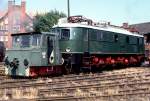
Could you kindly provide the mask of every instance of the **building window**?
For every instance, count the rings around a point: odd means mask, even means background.
[[[8,18],[5,19],[5,24],[8,24]]]
[[[5,36],[3,36],[3,41],[6,41]]]
[[[14,25],[13,30],[14,33],[20,32],[20,25]]]
[[[2,30],[2,26],[0,24],[0,30]]]
[[[2,27],[3,25],[3,20],[0,24]]]
[[[8,25],[5,25],[5,30],[8,30]]]
[[[4,32],[4,35],[8,35],[8,32]]]
[[[5,41],[8,41],[8,36],[5,36]]]
[[[3,26],[1,26],[1,30],[3,30]]]
[[[4,41],[3,36],[0,36],[0,41]]]

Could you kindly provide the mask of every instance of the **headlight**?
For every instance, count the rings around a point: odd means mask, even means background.
[[[66,52],[70,52],[72,50],[70,48],[66,48]]]

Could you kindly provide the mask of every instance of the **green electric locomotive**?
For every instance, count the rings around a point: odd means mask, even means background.
[[[107,67],[111,68],[111,66],[128,66],[132,65],[133,66],[140,65],[143,60],[144,56],[144,40],[143,36],[136,33],[131,32],[125,29],[107,24],[97,23],[93,23],[92,20],[87,19],[81,16],[73,16],[66,19],[61,19],[59,23],[52,28],[49,33],[40,33],[36,32],[32,33],[12,34],[13,40],[13,48],[7,51],[7,56],[5,60],[6,68],[6,74],[15,76],[19,75],[20,76],[32,76],[45,75],[58,74],[63,73],[67,71],[69,72],[73,72],[77,73],[84,69],[93,70],[97,69],[101,69]]]
[[[70,67],[73,71],[78,72],[83,68],[90,69],[101,69],[107,66],[108,67],[109,65],[111,69],[111,66],[139,66],[143,60],[144,56],[144,37],[136,32],[132,32],[120,27],[109,25],[111,24],[101,23],[93,23],[92,20],[84,18],[85,17],[79,16],[73,16],[68,18],[66,22],[63,19],[62,22],[64,22],[54,26],[53,28],[58,34],[59,32],[59,39],[60,49],[62,56],[62,57],[65,61],[65,65]]]

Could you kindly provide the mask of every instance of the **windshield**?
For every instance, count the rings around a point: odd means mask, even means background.
[[[61,29],[61,39],[65,40],[69,40],[70,38],[70,29]]]
[[[25,48],[26,47],[30,47],[30,41],[31,37],[28,35],[23,35],[21,41],[21,47]]]
[[[67,28],[63,27],[65,28],[61,27],[55,27],[57,28],[53,28],[49,31],[53,33],[59,34],[59,39],[64,40],[69,40],[71,36],[70,33],[70,28]]]
[[[41,42],[41,35],[37,34],[39,35],[31,35],[33,36],[29,35],[25,35],[17,36],[13,36],[13,46],[14,48],[18,47],[22,48],[35,47],[39,47]]]
[[[20,37],[18,36],[13,36],[13,47],[19,47],[20,45]]]

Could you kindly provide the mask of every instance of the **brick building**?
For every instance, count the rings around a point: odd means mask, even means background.
[[[144,35],[145,43],[145,53],[146,57],[149,57],[150,59],[150,22],[145,22],[147,23],[142,23],[131,25],[133,27],[137,29],[139,33]]]
[[[6,13],[1,17],[0,18],[0,41],[3,41],[6,47],[6,48],[10,48],[12,44],[11,42],[12,40],[11,35],[12,33],[25,32],[31,31],[33,30],[32,28],[33,24],[32,23],[32,19],[26,12],[26,3],[25,1],[21,1],[21,5],[17,5],[16,6],[15,1],[8,1],[8,8]]]

